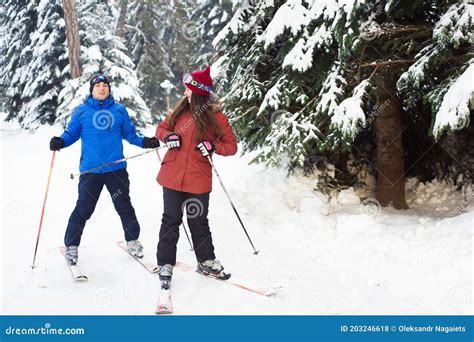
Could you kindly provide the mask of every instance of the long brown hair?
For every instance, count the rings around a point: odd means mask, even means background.
[[[185,96],[181,98],[168,118],[168,121],[172,128],[174,129],[176,123],[179,116],[189,111],[190,111],[195,122],[196,129],[194,135],[195,142],[200,142],[206,138],[212,131],[218,138],[221,134],[221,129],[214,115],[216,112],[221,110],[220,102],[217,96],[213,95],[209,97],[202,96],[193,92],[191,95],[191,104]]]

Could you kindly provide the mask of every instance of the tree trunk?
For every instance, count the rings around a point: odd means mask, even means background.
[[[74,79],[81,76],[80,55],[80,45],[79,28],[77,19],[77,15],[75,3],[75,0],[63,0],[64,15],[66,30],[66,35],[68,47],[68,52],[69,62],[70,66],[71,78]]]
[[[383,207],[391,205],[397,209],[408,209],[405,197],[404,150],[402,140],[403,127],[401,121],[401,107],[396,92],[396,81],[395,72],[390,68],[386,68],[378,74],[377,85],[377,107],[383,109],[375,121],[375,126],[377,150],[377,169],[378,173],[377,192],[377,199]]]
[[[123,38],[125,26],[126,18],[126,14],[127,10],[128,0],[120,0],[120,14],[118,19],[116,28],[115,35],[121,38]]]

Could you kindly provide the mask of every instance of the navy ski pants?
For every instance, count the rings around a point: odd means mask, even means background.
[[[115,171],[102,174],[87,173],[80,176],[78,188],[79,196],[75,208],[70,217],[66,231],[64,242],[66,246],[79,246],[81,238],[86,222],[91,216],[95,208],[104,184],[111,196],[115,209],[120,217],[125,236],[125,241],[135,240],[139,238],[140,228],[129,195],[129,186],[130,184],[126,168]]]

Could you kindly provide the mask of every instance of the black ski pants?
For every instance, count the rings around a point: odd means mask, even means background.
[[[203,262],[210,259],[215,259],[214,250],[208,219],[209,193],[201,194],[195,194],[177,191],[163,187],[163,192],[164,208],[157,249],[157,261],[159,266],[167,264],[176,265],[176,258],[177,244],[179,237],[179,227],[182,221],[184,209],[186,212],[188,225],[191,235],[195,253],[199,262]]]

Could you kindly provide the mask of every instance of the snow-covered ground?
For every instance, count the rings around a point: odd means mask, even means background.
[[[266,298],[200,276],[192,272],[175,271],[173,286],[173,303],[177,314],[472,314],[473,277],[472,240],[474,209],[471,195],[465,196],[442,183],[418,184],[412,180],[407,183],[408,199],[411,209],[404,212],[360,204],[352,190],[346,190],[329,206],[325,197],[313,191],[315,180],[297,175],[287,177],[284,170],[266,169],[260,165],[247,165],[250,157],[215,157],[215,163],[260,254],[255,256],[216,178],[210,204],[210,220],[217,256],[234,277],[277,289],[277,296]],[[70,180],[69,174],[78,170],[80,142],[57,153],[50,188],[37,260],[37,269],[30,269],[51,156],[48,139],[62,132],[61,127],[43,127],[32,134],[20,131],[13,125],[3,123],[0,134],[2,187],[1,274],[2,314],[153,314],[158,292],[158,276],[149,274],[115,245],[123,237],[119,217],[115,212],[108,192],[104,189],[94,214],[86,226],[80,250],[80,263],[89,278],[88,283],[73,283],[59,251],[67,221],[77,198],[77,180]],[[141,238],[147,256],[154,260],[162,211],[162,188],[154,181],[160,165],[155,154],[148,154],[129,162],[128,169],[131,181],[131,196],[142,230]],[[182,231],[178,249],[178,260],[193,264],[194,258]],[[125,144],[125,156],[141,152],[139,148]],[[152,127],[143,133],[154,134]]]

